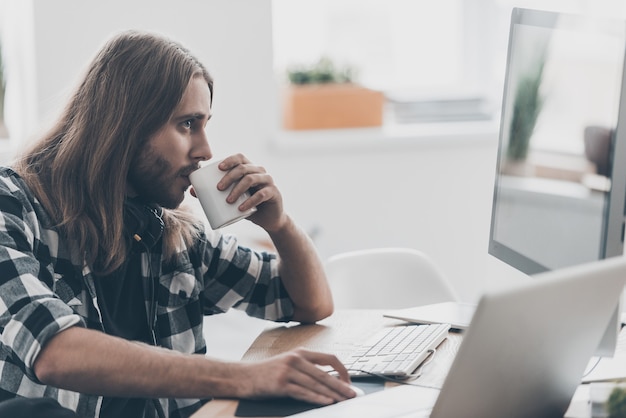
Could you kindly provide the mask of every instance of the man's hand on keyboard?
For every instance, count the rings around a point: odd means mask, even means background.
[[[286,396],[313,403],[324,405],[330,404],[355,397],[356,393],[349,387],[350,380],[346,369],[336,356],[329,354],[315,352],[300,348],[259,362],[247,363],[242,364],[249,370],[242,370],[246,377],[241,379],[241,385],[238,389],[241,398],[259,398],[281,396]],[[328,366],[336,371],[336,376],[330,375],[319,366]]]

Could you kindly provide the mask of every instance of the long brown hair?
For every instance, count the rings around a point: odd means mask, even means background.
[[[94,271],[105,274],[122,265],[128,249],[124,238],[123,211],[127,177],[130,164],[152,135],[167,122],[180,100],[193,75],[199,73],[205,78],[213,97],[213,82],[205,67],[180,44],[155,34],[127,30],[119,34],[106,43],[89,65],[85,76],[52,129],[21,156],[14,165],[15,170],[21,175],[50,214],[60,231],[76,245]],[[170,257],[181,244],[181,237],[188,245],[197,233],[194,217],[180,209],[164,211],[163,252]]]

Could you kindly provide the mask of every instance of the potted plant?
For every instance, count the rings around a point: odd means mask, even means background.
[[[284,92],[283,103],[283,125],[285,129],[293,130],[346,128],[355,127],[370,127],[382,125],[384,95],[380,92],[361,86],[354,82],[355,71],[352,67],[339,68],[328,58],[324,57],[311,66],[293,66],[287,70],[288,84]]]

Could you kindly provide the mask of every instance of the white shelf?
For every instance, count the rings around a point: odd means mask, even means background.
[[[340,129],[334,130],[280,131],[275,138],[270,139],[270,146],[277,151],[293,151],[298,152],[321,151],[337,151],[374,150],[403,147],[446,146],[474,145],[478,143],[493,144],[497,141],[499,129],[499,120],[482,121],[409,124],[387,124],[380,128]]]

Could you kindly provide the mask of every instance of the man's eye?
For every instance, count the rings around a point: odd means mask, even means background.
[[[193,124],[193,120],[191,119],[187,120],[183,122],[183,127],[186,128],[191,128]]]

